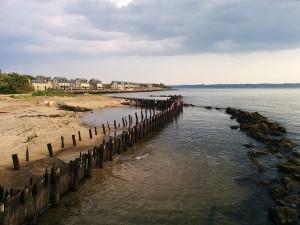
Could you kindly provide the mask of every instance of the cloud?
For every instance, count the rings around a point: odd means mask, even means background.
[[[50,58],[93,58],[128,55],[162,55],[166,56],[173,55],[216,53],[233,53],[277,50],[295,48],[300,45],[300,0],[294,0],[190,0],[54,0],[43,1],[37,0],[0,0],[0,7],[1,18],[0,23],[0,65],[11,64],[22,61],[34,60],[46,62]]]

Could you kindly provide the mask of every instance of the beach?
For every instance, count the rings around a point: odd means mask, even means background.
[[[61,136],[64,136],[66,146],[72,146],[72,142],[71,135],[76,134],[80,131],[82,136],[82,142],[78,143],[76,147],[92,145],[92,141],[87,137],[89,136],[88,129],[81,121],[82,112],[75,112],[62,110],[57,106],[60,104],[65,104],[69,106],[82,107],[90,109],[97,109],[107,107],[114,107],[121,106],[121,100],[105,96],[101,96],[85,95],[73,97],[41,97],[23,96],[11,97],[2,95],[0,98],[0,136],[1,140],[0,145],[1,152],[0,169],[3,174],[3,169],[12,169],[12,163],[11,154],[18,154],[21,166],[25,163],[26,148],[29,148],[30,162],[48,157],[47,144],[51,143],[55,154],[61,150]],[[99,131],[99,137],[102,135]]]

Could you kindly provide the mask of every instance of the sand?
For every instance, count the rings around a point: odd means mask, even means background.
[[[60,110],[57,105],[63,102],[68,105],[83,107],[94,109],[106,107],[121,106],[121,100],[105,96],[96,96],[86,95],[88,96],[66,97],[25,97],[20,96],[16,98],[12,98],[7,96],[0,96],[0,153],[1,157],[0,164],[0,179],[2,174],[11,173],[4,170],[12,170],[12,162],[11,155],[15,153],[18,154],[22,169],[29,163],[25,161],[26,149],[28,146],[30,157],[30,163],[48,158],[47,143],[52,143],[53,148],[55,155],[63,155],[61,144],[61,136],[64,136],[65,142],[65,151],[73,151],[73,154],[79,155],[79,152],[83,149],[88,149],[97,140],[99,141],[102,135],[102,129],[98,127],[98,135],[91,140],[88,136],[88,128],[81,123],[81,117],[83,113],[79,112],[72,112]],[[77,135],[79,130],[81,132],[83,141],[77,143],[76,148],[72,147],[72,143],[71,134]]]

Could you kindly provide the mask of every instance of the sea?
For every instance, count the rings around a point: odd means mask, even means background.
[[[238,130],[231,130],[229,126],[238,125],[223,110],[213,110],[197,107],[185,107],[183,113],[177,120],[169,124],[149,139],[141,142],[130,148],[126,154],[116,157],[113,163],[109,164],[102,170],[94,170],[92,178],[85,181],[78,191],[67,194],[62,200],[59,206],[48,211],[38,218],[38,224],[47,225],[150,225],[154,224],[163,225],[183,225],[187,224],[212,225],[265,225],[272,224],[268,216],[268,209],[274,205],[269,189],[266,184],[268,180],[278,178],[278,173],[275,165],[278,159],[269,155],[263,162],[267,169],[266,173],[259,173],[253,163],[248,159],[245,144],[253,144],[257,150],[264,149],[262,145]],[[117,96],[146,97],[153,95],[183,95],[183,102],[201,106],[210,106],[224,108],[229,106],[249,111],[256,111],[287,128],[287,137],[300,146],[300,89],[180,89],[161,92],[121,94]],[[117,120],[120,124],[122,116],[133,115],[138,109],[130,107],[121,107],[94,111],[83,116],[83,124],[98,125],[103,122]]]

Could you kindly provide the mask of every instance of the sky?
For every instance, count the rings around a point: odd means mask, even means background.
[[[70,78],[98,78],[105,82],[116,80],[143,82],[162,82],[167,84],[264,83],[300,83],[300,0],[0,0],[0,68],[4,71],[13,71],[35,75],[62,76]]]

